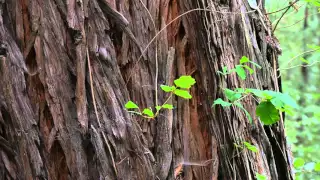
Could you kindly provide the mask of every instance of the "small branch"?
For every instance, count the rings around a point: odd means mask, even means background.
[[[272,32],[273,35],[275,31],[277,27],[277,26],[283,17],[289,10],[292,6],[294,4],[300,0],[296,0],[296,1],[292,3],[288,6],[287,7],[287,8],[284,13],[282,13],[281,17],[280,17],[275,26]]]
[[[89,75],[91,91],[93,102],[96,118],[100,129],[102,127],[101,124],[97,109],[95,98],[94,91],[93,83],[92,72],[88,48],[86,50],[88,65]],[[114,157],[112,152],[111,149],[110,144],[109,144],[105,134],[102,130],[102,134],[109,151],[113,165],[114,171],[115,169],[115,173],[117,176],[117,169],[115,163]]]
[[[289,5],[285,7],[275,11],[274,12],[266,13],[267,15],[279,12],[284,10],[292,6],[292,4],[294,4],[298,2],[300,0],[295,0],[297,1],[293,2]]]
[[[313,50],[306,51],[295,56],[288,61],[288,65],[289,64],[295,59],[298,57],[299,57],[305,54],[314,52],[320,50],[320,48],[315,48],[317,49],[311,49]],[[278,70],[283,70],[279,68],[276,70],[280,71]]]

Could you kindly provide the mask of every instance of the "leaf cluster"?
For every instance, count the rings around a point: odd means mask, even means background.
[[[189,93],[189,89],[196,83],[195,79],[190,76],[182,76],[177,79],[173,81],[175,85],[171,86],[167,85],[160,85],[160,88],[165,92],[170,94],[163,104],[161,105],[157,105],[153,108],[155,108],[155,113],[151,107],[147,108],[143,108],[142,112],[138,105],[131,101],[129,101],[125,104],[125,108],[130,112],[141,116],[148,119],[154,119],[159,113],[161,109],[167,109],[171,110],[174,108],[172,104],[167,103],[172,96],[173,95],[175,95],[185,99],[191,99],[192,95]]]

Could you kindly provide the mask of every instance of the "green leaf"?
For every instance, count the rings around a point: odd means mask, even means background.
[[[224,74],[227,74],[228,70],[227,66],[223,66],[223,68],[222,69]]]
[[[319,172],[320,172],[320,162],[317,162],[314,167],[314,171]]]
[[[247,90],[246,88],[246,93],[251,93],[255,95],[255,96],[260,98],[264,98],[263,91],[258,89],[252,89],[248,88]]]
[[[280,119],[278,110],[275,107],[270,101],[266,101],[262,102],[257,106],[256,111],[257,116],[259,116],[261,121],[266,125],[270,125],[275,123]]]
[[[299,107],[295,101],[290,95],[286,94],[284,94],[280,93],[279,97],[280,99],[284,104],[285,105],[293,108],[297,108]]]
[[[252,151],[253,152],[258,152],[258,148],[257,150],[256,146],[253,145],[248,142],[244,141],[243,143],[246,147],[248,149]]]
[[[247,79],[246,78],[246,73],[242,65],[236,65],[236,72],[239,77],[243,80]]]
[[[251,61],[247,58],[249,57],[243,56],[240,60],[240,64],[243,64],[247,62],[249,62]]]
[[[269,100],[280,95],[278,94],[282,94],[281,93],[269,90],[265,90],[263,91],[262,92],[262,93],[265,99]]]
[[[173,109],[173,105],[169,104],[165,104],[161,106],[163,107],[161,108],[169,109]]]
[[[240,94],[245,93],[246,93],[246,89],[244,88],[235,88],[235,91],[238,93],[242,93]]]
[[[245,108],[244,108],[240,102],[235,102],[234,104],[238,107],[244,111],[251,125],[252,121],[252,117],[251,116]]]
[[[138,105],[137,105],[133,102],[132,101],[128,101],[125,105],[125,108],[128,109],[138,109],[139,108]]]
[[[145,108],[142,113],[150,117],[154,117],[154,114],[151,109],[147,108]]]
[[[191,99],[192,97],[189,93],[188,91],[184,90],[176,89],[174,92],[174,94],[185,99]]]
[[[254,174],[256,175],[256,179],[259,180],[267,180],[267,177],[264,175],[258,173]]]
[[[219,98],[215,100],[212,107],[216,105],[220,105],[224,107],[229,107],[233,104],[228,102],[227,102],[223,100],[220,98]]]
[[[242,94],[231,90],[227,88],[225,88],[224,91],[224,93],[228,100],[231,100],[229,101],[233,102],[239,99],[240,97],[241,99]]]
[[[160,111],[162,107],[162,106],[157,105],[155,108],[157,111]]]
[[[171,92],[175,90],[176,89],[175,86],[174,86],[160,85],[160,87],[163,91],[167,92]]]
[[[293,164],[294,168],[300,168],[300,167],[304,166],[305,162],[302,158],[295,158]]]
[[[250,74],[253,74],[254,72],[254,70],[249,67],[250,66],[244,65],[242,66],[248,70]]]
[[[175,85],[181,88],[187,89],[192,88],[190,87],[196,83],[195,79],[190,76],[182,76],[178,79],[174,80]]]
[[[309,61],[302,57],[300,57],[300,60],[305,63],[307,64],[311,63]]]

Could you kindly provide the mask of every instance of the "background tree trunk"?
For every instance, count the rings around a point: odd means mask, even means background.
[[[283,124],[283,119],[275,126],[263,126],[255,116],[255,101],[249,98],[245,99],[245,107],[253,117],[253,126],[249,123],[244,113],[236,108],[224,109],[219,107],[211,108],[213,101],[219,97],[223,97],[221,88],[250,87],[264,89],[279,90],[277,79],[277,54],[272,37],[268,36],[257,11],[252,11],[247,1],[237,0],[228,1],[224,0],[86,0],[0,0],[0,55],[0,179],[135,179],[139,180],[160,179],[175,179],[174,171],[183,165],[183,169],[177,178],[192,179],[255,179],[255,173],[265,174],[270,179],[292,179],[289,151],[287,149]],[[167,95],[155,90],[162,84],[172,84],[175,78],[186,74],[194,76],[197,82],[191,90],[193,98],[189,101],[178,98],[171,99],[176,109],[172,111],[165,111],[155,120],[149,121],[128,113],[124,108],[124,104],[130,99],[138,103],[140,107],[154,107],[157,100],[162,103]],[[235,74],[229,75],[226,79],[216,73],[224,66],[233,68],[244,55],[264,67],[245,81],[240,81]],[[233,145],[242,141],[249,141],[260,149],[258,153],[238,149]],[[161,29],[163,30],[152,43],[148,44]],[[141,52],[147,48],[143,57],[139,59]],[[261,8],[264,13],[262,2]]]

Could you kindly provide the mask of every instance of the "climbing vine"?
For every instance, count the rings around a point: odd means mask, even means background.
[[[236,88],[233,90],[227,88],[223,88],[223,93],[226,98],[226,100],[219,98],[214,101],[213,106],[220,105],[224,108],[227,108],[233,105],[239,108],[244,111],[250,123],[252,123],[252,119],[250,114],[248,112],[244,107],[241,102],[245,97],[251,96],[257,101],[258,105],[256,109],[256,114],[264,125],[272,125],[280,120],[280,115],[279,117],[280,112],[285,112],[289,114],[292,114],[293,109],[298,108],[298,106],[294,100],[287,94],[279,92],[268,90],[263,90],[248,88]],[[235,69],[231,69],[229,70],[225,67],[222,68],[222,73],[221,71],[217,72],[225,76],[226,76],[234,72],[243,80],[247,79],[246,78],[246,74],[245,69],[249,71],[249,74],[253,74],[254,70],[247,65],[248,62],[259,68],[262,68],[259,65],[249,60],[247,57],[243,56],[240,60],[240,64],[235,66]]]
[[[141,110],[137,104],[131,101],[129,101],[125,104],[125,108],[131,113],[133,113],[141,116],[148,119],[152,119],[156,118],[159,114],[160,110],[165,109],[171,110],[174,108],[172,104],[168,104],[168,102],[172,97],[174,95],[178,96],[185,99],[191,99],[192,97],[193,96],[189,93],[189,89],[196,83],[195,79],[190,76],[181,76],[181,77],[173,81],[175,85],[170,86],[168,85],[160,85],[160,87],[164,92],[169,93],[169,95],[162,105],[156,105],[153,110],[151,107]]]

